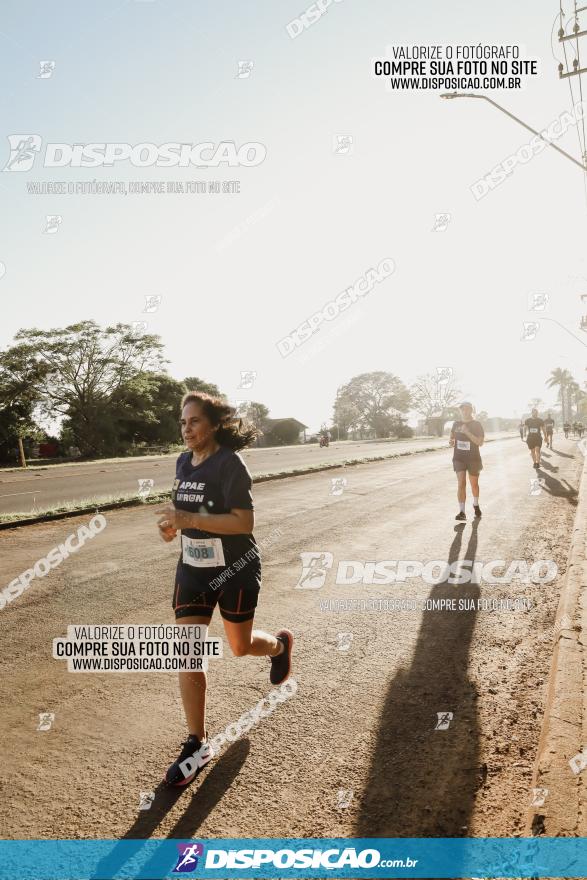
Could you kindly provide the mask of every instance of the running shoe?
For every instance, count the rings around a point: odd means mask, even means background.
[[[168,769],[164,778],[164,782],[170,786],[183,786],[192,782],[203,768],[211,759],[213,755],[211,751],[207,746],[207,741],[201,742],[196,735],[190,735],[182,745],[182,749],[178,757]],[[180,766],[188,758],[193,759],[194,767],[194,772],[186,777]]]
[[[465,512],[460,512],[455,516],[455,520],[461,522],[465,522],[466,520],[466,516]]]
[[[475,518],[481,518],[482,514],[481,510],[479,505],[474,505]]]
[[[279,685],[287,679],[291,672],[291,656],[294,638],[292,632],[286,629],[282,629],[277,633],[276,638],[282,642],[284,646],[283,652],[275,657],[271,657],[270,682],[275,685]]]

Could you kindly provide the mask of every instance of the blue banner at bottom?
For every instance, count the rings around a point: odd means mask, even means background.
[[[334,838],[267,838],[263,839],[123,840],[36,840],[0,841],[0,880],[117,880],[122,877],[137,880],[159,880],[176,877],[213,878],[367,878],[542,878],[587,877],[587,838]]]

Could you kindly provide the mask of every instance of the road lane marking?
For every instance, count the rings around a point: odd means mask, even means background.
[[[36,494],[36,492],[32,491],[29,492],[13,493],[2,495],[0,495],[0,498],[10,497],[14,497],[19,495]]]

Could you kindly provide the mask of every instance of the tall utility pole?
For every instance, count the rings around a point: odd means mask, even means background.
[[[587,68],[579,68],[580,61],[579,52],[579,38],[587,35],[587,30],[581,30],[578,20],[578,13],[587,9],[587,6],[577,8],[575,0],[575,10],[574,8],[575,21],[572,34],[566,34],[562,26],[562,21],[558,33],[559,43],[563,44],[572,40],[576,40],[576,57],[573,61],[573,71],[565,70],[565,66],[561,63],[559,65],[559,76],[561,79],[579,75],[582,73],[587,73]]]
[[[583,102],[582,83],[581,77],[583,73],[587,73],[587,67],[581,67],[580,54],[580,38],[587,36],[587,30],[581,30],[578,14],[587,10],[587,6],[577,7],[577,0],[574,0],[574,24],[571,33],[567,34],[563,21],[564,13],[562,7],[562,0],[560,0],[560,24],[558,32],[558,40],[563,50],[565,63],[560,62],[558,66],[559,78],[569,80],[571,98],[574,103],[571,79],[578,76],[579,91],[581,103]],[[584,119],[582,119],[582,131],[583,135],[582,148],[583,163],[587,166],[587,145]],[[569,69],[566,46],[574,40],[575,57],[572,62],[572,69]],[[579,143],[581,139],[579,134]]]
[[[587,30],[581,30],[578,14],[587,10],[587,6],[577,7],[577,0],[574,0],[574,22],[571,34],[567,34],[563,21],[562,0],[560,0],[560,26],[558,32],[558,39],[563,49],[565,64],[559,63],[558,70],[560,79],[568,79],[571,97],[574,102],[572,83],[572,78],[578,77],[579,92],[581,103],[583,103],[583,96],[581,75],[587,72],[587,67],[581,67],[580,56],[580,39],[587,35]],[[587,166],[587,141],[586,137],[584,115],[582,121],[582,156],[584,165]],[[572,62],[572,69],[569,69],[567,55],[566,46],[570,41],[574,41],[575,57]],[[580,327],[582,331],[587,330],[587,316],[582,316]],[[578,131],[580,145],[581,137]],[[585,295],[581,295],[582,302]]]

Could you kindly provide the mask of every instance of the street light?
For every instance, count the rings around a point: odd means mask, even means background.
[[[587,169],[586,165],[579,161],[546,138],[538,131],[534,129],[523,121],[487,96],[474,93],[460,93],[455,92],[451,93],[444,93],[439,96],[444,99],[465,98],[481,99],[488,102],[529,131],[540,138],[547,144],[577,165],[585,172]]]

